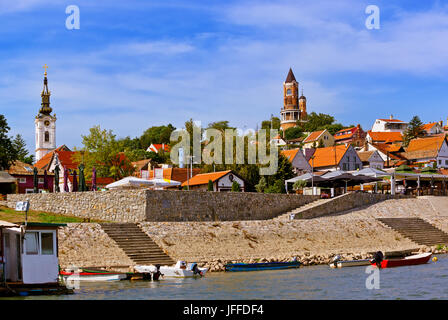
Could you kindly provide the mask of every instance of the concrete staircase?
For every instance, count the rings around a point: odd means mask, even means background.
[[[289,220],[290,218],[290,214],[296,214],[301,211],[304,210],[308,209],[326,202],[330,200],[331,199],[319,199],[299,207],[287,212],[287,213],[280,215],[272,219],[273,220],[278,220],[282,221]]]
[[[405,237],[420,245],[432,246],[440,244],[444,245],[448,245],[448,234],[434,226],[428,222],[422,219],[418,218],[378,218],[377,220],[381,222],[395,231],[399,233]]]
[[[135,224],[129,223],[104,223],[100,225],[106,233],[112,238],[133,262],[140,265],[156,264],[167,265],[171,265],[175,263],[150,237]]]

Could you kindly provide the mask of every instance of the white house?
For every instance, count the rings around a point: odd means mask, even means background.
[[[245,191],[245,181],[231,170],[223,171],[208,173],[198,174],[194,176],[190,179],[182,183],[182,188],[187,186],[191,189],[196,190],[208,190],[208,185],[209,181],[212,181],[213,187],[213,191],[231,191],[232,185],[235,180],[239,185],[241,191]]]
[[[385,162],[379,153],[378,150],[373,150],[369,151],[362,151],[364,152],[358,151],[357,153],[359,157],[363,164],[364,168],[368,167],[376,169],[382,169],[384,168],[384,164]]]
[[[306,159],[301,149],[297,148],[295,149],[285,150],[281,151],[281,154],[287,158],[293,167],[295,174],[299,174],[305,172],[310,172],[311,170],[311,166]]]
[[[440,135],[414,139],[410,141],[408,146],[404,155],[408,160],[414,163],[419,163],[423,165],[427,164],[432,165],[432,163],[436,162],[438,168],[448,168],[448,145],[445,137],[445,133]]]
[[[309,164],[313,167],[313,171],[332,171],[339,170],[348,171],[361,170],[363,166],[362,162],[352,145],[336,145],[332,147],[321,148],[317,148],[312,156],[309,161]]]
[[[372,127],[371,131],[374,132],[400,132],[402,135],[406,129],[408,125],[408,123],[397,119],[393,119],[393,118],[392,114],[389,119],[376,119]]]

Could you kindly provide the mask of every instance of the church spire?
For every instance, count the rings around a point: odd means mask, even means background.
[[[291,82],[296,81],[296,79],[291,68],[290,67],[285,83],[293,83]]]
[[[42,100],[41,107],[39,111],[40,114],[46,115],[50,115],[52,111],[52,109],[50,106],[50,96],[51,94],[48,88],[47,72],[46,69],[49,67],[46,65],[44,65],[45,70],[44,74],[44,84],[43,89],[41,94]]]

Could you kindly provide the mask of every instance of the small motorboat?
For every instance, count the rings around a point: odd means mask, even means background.
[[[160,265],[156,264],[158,265],[138,265],[134,266],[134,271],[138,274],[142,275],[142,279],[145,280],[152,280],[156,281],[159,280],[160,276],[164,276],[163,275],[160,271]],[[136,278],[135,274],[131,279],[132,280]]]
[[[375,259],[371,260],[371,264],[372,266],[376,266],[380,265],[380,268],[387,268],[403,266],[416,265],[424,264],[428,262],[430,260],[432,253],[423,253],[421,254],[413,255],[409,256],[399,259],[385,259],[383,260],[379,259]]]
[[[197,263],[187,263],[184,261],[177,261],[176,266],[161,266],[145,265],[135,266],[134,268],[138,273],[147,274],[155,274],[157,267],[159,267],[160,276],[165,277],[179,278],[192,277],[201,277],[205,275],[208,269],[209,268],[199,268]]]
[[[338,261],[332,262],[328,265],[332,268],[354,267],[357,266],[366,266],[371,265],[371,260],[369,259],[359,259],[361,260],[356,260]]]
[[[289,262],[277,262],[255,263],[243,263],[225,264],[225,271],[235,272],[242,271],[250,271],[273,270],[288,269],[295,268],[299,268],[301,264],[298,260],[294,260]]]
[[[113,272],[104,270],[100,270],[82,269],[83,268],[75,270],[71,269],[62,271],[61,270],[59,274],[61,278],[64,282],[71,281],[93,281],[91,282],[100,281],[116,281],[123,280],[127,278],[127,274],[125,273]]]

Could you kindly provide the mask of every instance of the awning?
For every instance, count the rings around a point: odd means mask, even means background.
[[[138,178],[136,177],[130,176],[120,180],[107,185],[106,184],[106,188],[110,189],[119,188],[140,187],[148,187],[154,185],[152,184],[154,183],[149,180]]]
[[[10,175],[8,172],[4,171],[0,171],[0,183],[15,183],[17,179]]]
[[[19,227],[19,225],[12,223],[6,221],[0,220],[0,228],[6,228]]]

